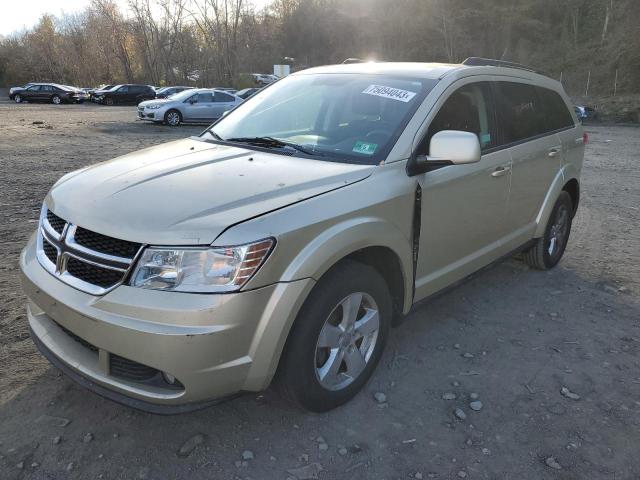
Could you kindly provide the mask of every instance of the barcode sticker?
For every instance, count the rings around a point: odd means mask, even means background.
[[[406,103],[410,101],[417,93],[413,92],[396,88],[378,85],[369,85],[362,93],[396,100],[401,101]]]

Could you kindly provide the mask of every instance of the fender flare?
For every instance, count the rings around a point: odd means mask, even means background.
[[[575,179],[579,182],[579,173],[575,166],[571,164],[566,164],[557,173],[545,197],[541,207],[536,217],[536,228],[534,234],[534,238],[539,238],[543,236],[550,216],[556,201],[561,192],[563,191],[564,187],[570,180]]]

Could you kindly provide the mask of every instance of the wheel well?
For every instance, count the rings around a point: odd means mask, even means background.
[[[380,274],[385,281],[392,297],[393,305],[393,323],[396,324],[401,317],[403,309],[405,292],[403,275],[400,261],[396,253],[386,247],[374,246],[376,247],[368,247],[354,252],[350,254],[345,258],[354,260],[372,267]]]
[[[575,216],[575,214],[578,208],[579,203],[580,189],[578,181],[576,179],[572,179],[564,185],[563,190],[567,192],[570,196],[572,200],[573,206],[573,212]]]

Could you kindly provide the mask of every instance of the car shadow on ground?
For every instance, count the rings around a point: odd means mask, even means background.
[[[606,279],[585,278],[565,262],[550,272],[534,271],[512,258],[478,274],[454,290],[418,305],[391,335],[386,352],[371,381],[355,399],[343,407],[324,414],[308,414],[283,401],[273,387],[262,393],[250,393],[205,410],[174,416],[158,416],[130,409],[85,391],[52,368],[0,408],[0,469],[6,479],[29,478],[318,478],[355,478],[404,478],[415,473],[450,478],[463,471],[471,477],[553,478],[557,463],[567,478],[630,477],[640,472],[637,450],[640,420],[640,320],[638,299],[632,293],[618,290]],[[475,393],[483,405],[477,412],[469,407]],[[375,392],[384,393],[387,399],[381,402],[372,397]],[[563,387],[580,398],[568,397]]]

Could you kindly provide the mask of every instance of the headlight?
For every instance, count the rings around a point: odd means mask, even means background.
[[[151,247],[146,249],[138,261],[130,282],[131,286],[153,289],[199,293],[208,293],[238,291],[247,282],[264,262],[275,244],[275,239],[266,239],[250,244],[228,247],[191,248]]]

